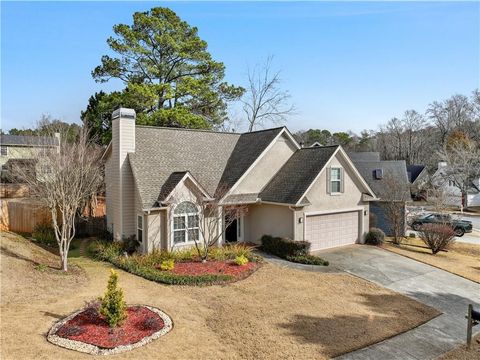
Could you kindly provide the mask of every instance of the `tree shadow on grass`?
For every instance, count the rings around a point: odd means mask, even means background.
[[[39,312],[43,314],[43,315],[47,317],[51,317],[57,319],[62,319],[66,316],[64,315],[58,314],[46,311],[41,311]]]
[[[34,260],[27,257],[14,252],[7,248],[3,246],[0,246],[0,252],[2,255],[21,260],[29,263],[35,266],[45,265],[48,268],[54,270],[61,270],[60,267],[57,267],[49,265],[44,264]]]
[[[292,317],[289,322],[278,324],[285,329],[301,343],[308,344],[315,344],[320,346],[322,355],[329,357],[335,357],[364,347],[381,341],[420,325],[430,320],[441,313],[434,309],[427,307],[411,299],[406,299],[402,294],[360,294],[363,299],[356,304],[354,302],[345,310],[345,314],[337,314],[330,316],[313,316],[302,314],[297,314]],[[359,314],[354,314],[357,307]],[[396,320],[403,317],[402,321]]]

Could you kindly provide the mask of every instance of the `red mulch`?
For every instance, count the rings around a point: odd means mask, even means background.
[[[158,331],[164,327],[164,323],[159,315],[144,307],[140,306],[135,306],[127,308],[127,317],[122,324],[112,329],[96,309],[90,308],[78,314],[58,329],[56,335],[67,339],[79,341],[97,346],[103,348],[114,348],[121,345],[127,345],[135,343],[152,334]]]
[[[180,275],[188,275],[193,276],[197,275],[216,274],[229,275],[237,278],[242,278],[256,269],[258,264],[254,262],[250,262],[244,265],[240,266],[231,261],[208,261],[206,262],[196,261],[190,262],[181,262],[175,263],[174,268],[171,272]]]

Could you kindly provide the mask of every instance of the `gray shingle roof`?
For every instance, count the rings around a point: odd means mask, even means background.
[[[353,161],[356,167],[362,176],[373,191],[380,199],[385,198],[390,192],[389,178],[394,178],[398,185],[404,187],[404,190],[397,200],[406,200],[410,197],[409,188],[409,183],[406,168],[406,164],[404,160],[399,160],[397,161]],[[383,179],[376,179],[373,172],[377,169],[383,169]]]
[[[58,140],[56,137],[36,136],[12,135],[4,134],[0,134],[0,145],[25,146],[54,146],[58,145]]]
[[[228,161],[219,183],[220,184],[228,189],[232,187],[240,178],[278,134],[282,131],[283,127],[275,128],[242,134],[238,140]]]
[[[157,201],[162,201],[179,182],[187,170],[212,197],[221,185],[228,189],[233,186],[283,128],[279,128],[241,134],[171,128],[136,126],[136,147],[135,152],[128,155],[140,196],[142,204],[145,208],[156,206]]]
[[[265,187],[260,194],[261,201],[265,201],[289,204],[296,204],[337,149],[338,145],[333,146],[317,147],[304,148],[297,150],[283,166],[273,178]]]
[[[408,179],[410,183],[413,183],[418,177],[426,167],[423,165],[408,165],[407,168]]]
[[[174,189],[182,179],[187,173],[188,172],[184,171],[182,172],[174,172],[170,174],[170,175],[162,186],[160,190],[160,193],[157,201],[160,202],[164,201],[167,197]]]

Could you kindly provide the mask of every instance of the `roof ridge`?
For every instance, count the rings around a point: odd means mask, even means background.
[[[339,144],[335,145],[330,145],[322,146],[308,147],[304,147],[297,150],[317,149],[321,149],[337,147],[342,146]]]
[[[258,133],[263,132],[275,130],[286,128],[286,126],[279,126],[279,127],[264,129],[247,132],[241,133],[239,134],[244,135],[255,133]]]
[[[218,131],[206,129],[193,129],[189,128],[171,127],[162,126],[142,125],[137,125],[136,123],[135,127],[145,128],[149,128],[167,130],[187,131],[194,132],[202,132],[216,134],[237,135],[242,135],[242,133],[232,132]]]

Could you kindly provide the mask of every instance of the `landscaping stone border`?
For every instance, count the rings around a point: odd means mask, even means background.
[[[143,346],[164,335],[171,331],[173,327],[173,322],[169,315],[157,308],[146,305],[130,305],[133,306],[145,307],[160,316],[164,323],[164,327],[151,335],[146,337],[135,343],[127,345],[120,345],[114,348],[104,348],[80,341],[67,339],[56,335],[57,331],[67,322],[83,311],[85,311],[85,308],[75,312],[54,324],[48,333],[47,340],[53,344],[64,348],[94,355],[109,355],[116,354],[132,350],[139,347]]]

